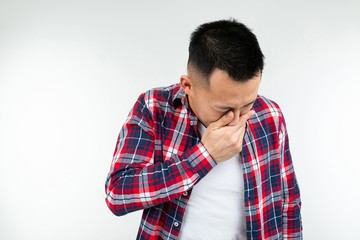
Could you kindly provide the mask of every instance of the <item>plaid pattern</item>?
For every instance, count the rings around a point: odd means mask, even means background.
[[[120,216],[138,210],[144,209],[137,239],[176,239],[179,233],[185,208],[193,187],[213,168],[217,165],[201,142],[197,129],[197,119],[187,103],[185,94],[178,83],[172,86],[150,90],[140,95],[121,130],[119,135],[110,170],[106,182],[106,204],[115,215]],[[290,153],[287,133],[284,118],[277,104],[259,94],[253,108],[256,113],[248,122],[241,154],[244,173],[244,187],[247,239],[302,239],[301,205],[299,188],[296,179]]]

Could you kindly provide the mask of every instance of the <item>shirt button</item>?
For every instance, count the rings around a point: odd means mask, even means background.
[[[184,192],[183,195],[183,196],[187,196],[188,194],[188,192]]]
[[[179,223],[178,222],[174,222],[174,226],[177,227],[179,226]]]
[[[193,126],[194,124],[194,122],[192,121],[190,121],[190,125]]]

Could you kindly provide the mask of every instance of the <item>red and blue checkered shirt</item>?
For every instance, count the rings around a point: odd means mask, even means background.
[[[178,83],[168,87],[153,89],[140,95],[121,130],[119,135],[110,170],[106,182],[106,202],[110,210],[118,216],[144,209],[138,233],[137,239],[176,239],[182,224],[183,215],[194,185],[198,183],[210,171],[217,165],[202,143],[197,128],[197,118],[192,111],[187,102],[185,93]],[[284,118],[278,105],[274,102],[262,96],[258,95],[253,107],[256,113],[248,120],[241,155],[243,170],[245,207],[247,239],[302,239],[301,205],[300,194],[289,149],[288,137]]]

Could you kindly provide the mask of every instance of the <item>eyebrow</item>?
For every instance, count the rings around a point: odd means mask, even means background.
[[[232,109],[232,107],[226,106],[216,106],[220,109],[227,110],[228,109]],[[252,101],[242,106],[241,108],[249,106],[255,102],[255,100]]]

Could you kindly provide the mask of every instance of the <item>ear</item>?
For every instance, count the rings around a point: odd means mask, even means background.
[[[184,90],[187,95],[191,95],[191,93],[192,93],[194,89],[194,85],[192,80],[189,76],[185,75],[182,75],[180,78],[180,84],[181,86]]]

